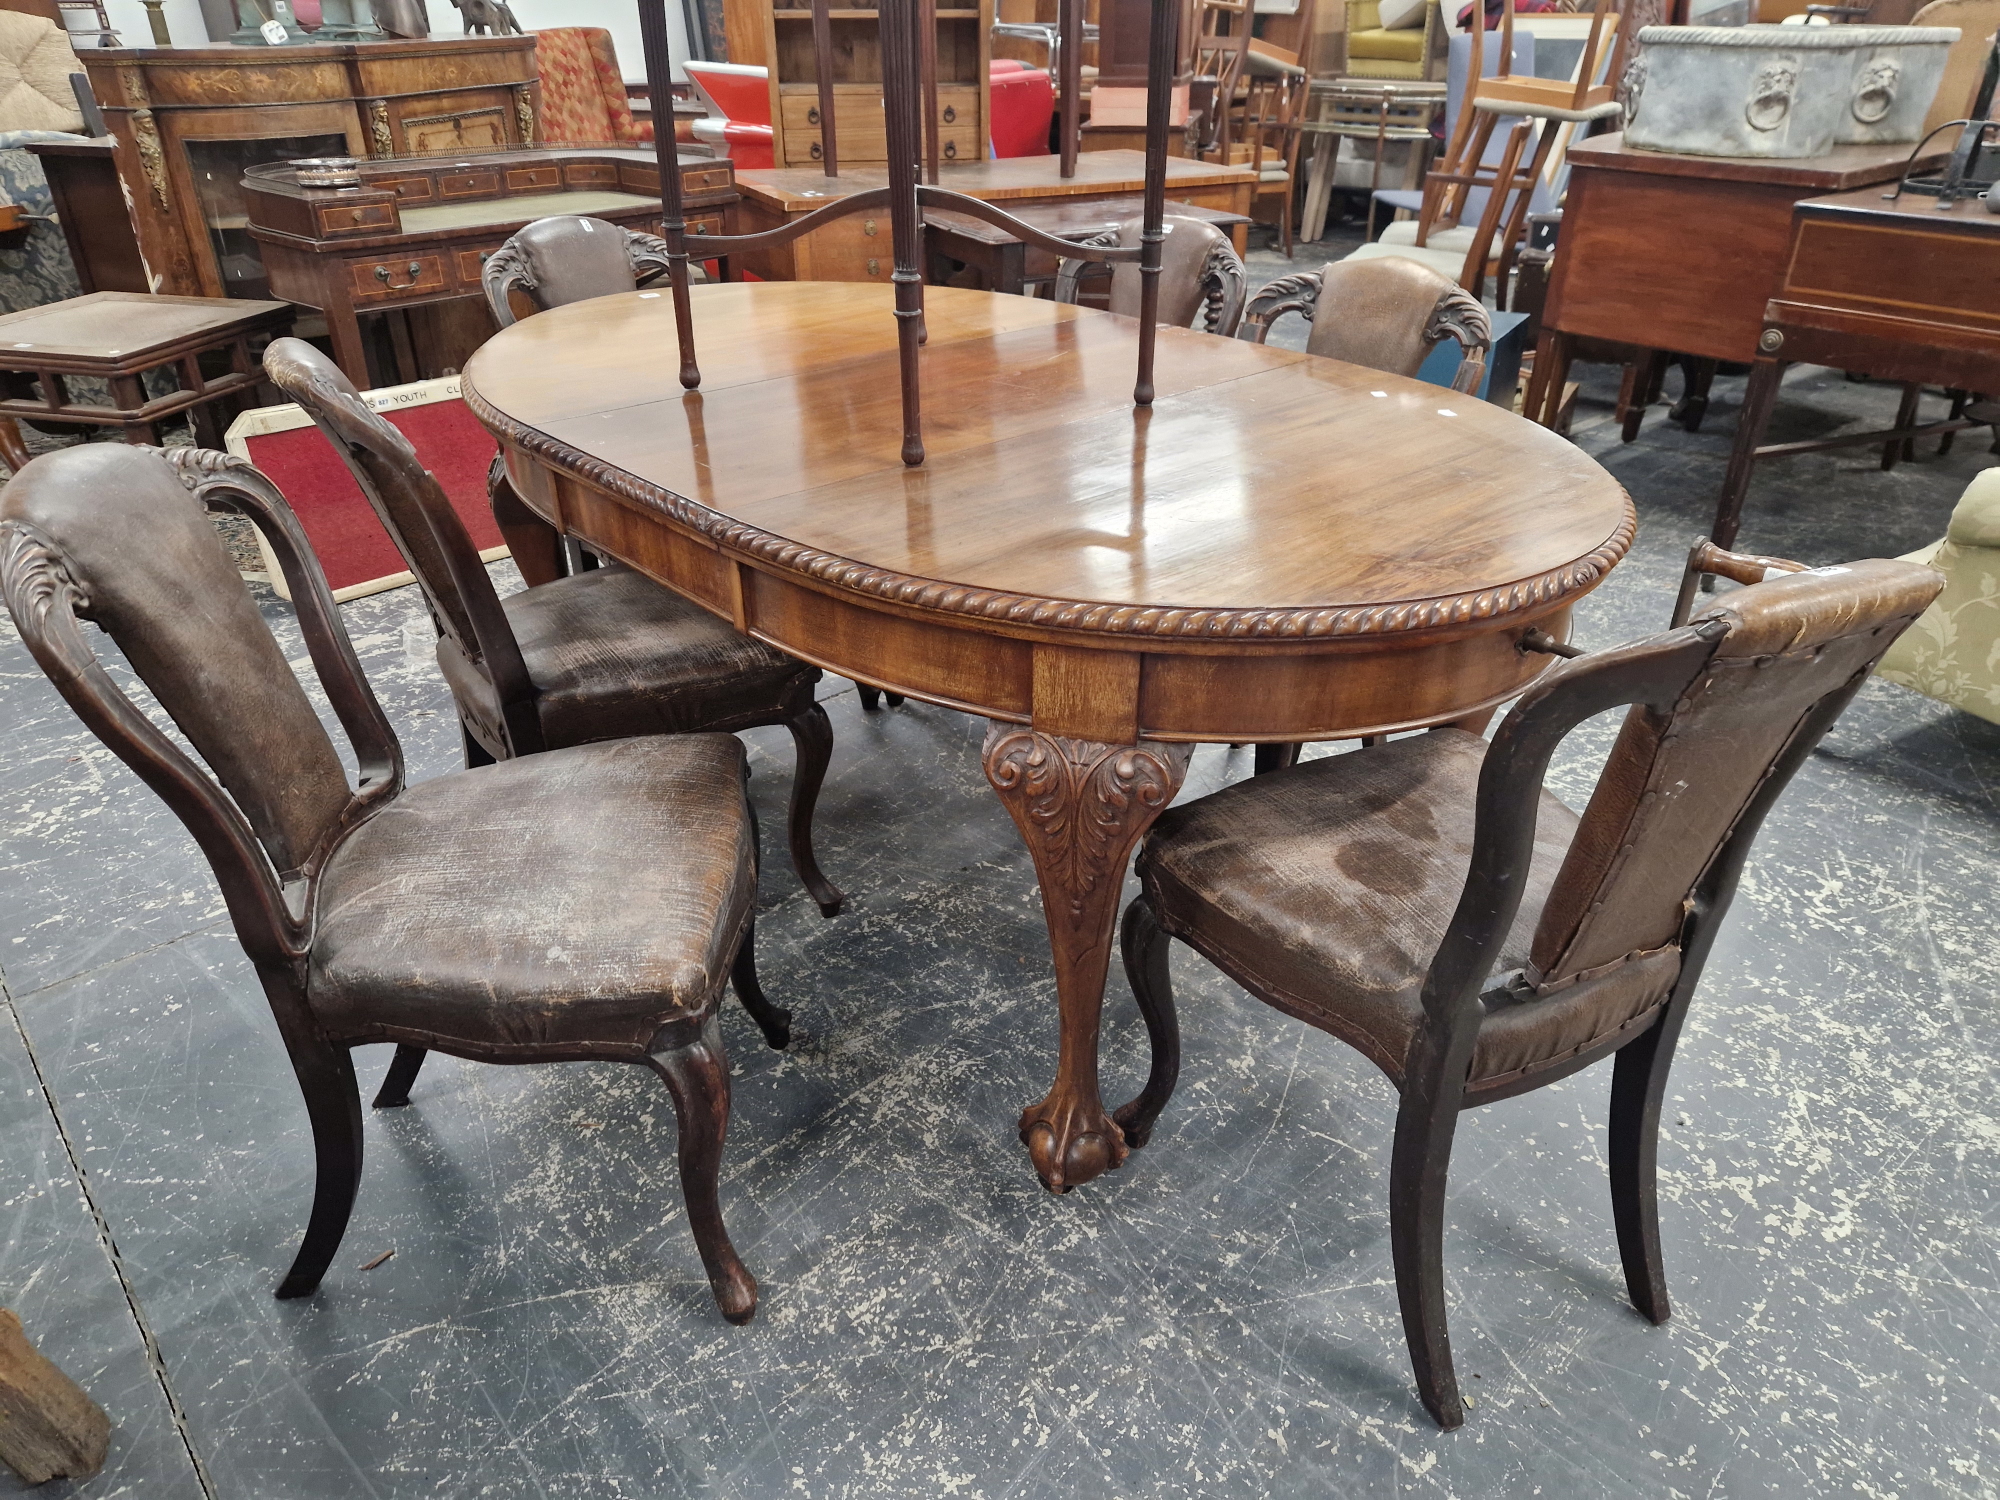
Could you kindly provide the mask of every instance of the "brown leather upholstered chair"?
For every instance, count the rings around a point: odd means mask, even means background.
[[[1658,1116],[1676,1036],[1758,828],[1773,802],[1888,647],[1939,592],[1941,577],[1912,563],[1876,560],[1780,575],[1715,600],[1695,621],[1650,638],[1560,663],[1525,693],[1488,743],[1456,728],[1424,733],[1244,781],[1161,816],[1137,858],[1142,891],[1123,921],[1124,961],[1154,1043],[1153,1070],[1143,1093],[1116,1114],[1133,1145],[1144,1143],[1177,1078],[1179,1042],[1168,978],[1169,937],[1183,940],[1260,999],[1355,1046],[1402,1094],[1389,1182],[1393,1254],[1406,1333],[1424,1405],[1446,1429],[1464,1419],[1446,1332],[1442,1252],[1445,1181],[1459,1111],[1538,1088],[1613,1053],[1609,1150],[1614,1219],[1629,1292],[1638,1311],[1657,1323],[1668,1317],[1654,1187]],[[1625,704],[1632,707],[1586,811],[1575,814],[1541,786],[1552,752],[1580,721]],[[1709,564],[1740,577],[1763,577],[1767,562],[1711,553]]]
[[[1414,377],[1437,344],[1449,336],[1465,351],[1451,388],[1464,394],[1478,391],[1491,347],[1491,320],[1484,306],[1443,275],[1411,259],[1388,258],[1331,263],[1320,270],[1280,277],[1252,296],[1244,319],[1250,339],[1263,344],[1273,323],[1286,314],[1296,312],[1311,324],[1306,352],[1404,376]]]
[[[1247,288],[1244,266],[1227,235],[1203,221],[1168,214],[1163,221],[1168,231],[1163,246],[1157,321],[1163,326],[1191,327],[1199,314],[1204,331],[1233,338],[1242,315]],[[1118,263],[1111,268],[1109,312],[1137,318],[1141,299],[1141,270],[1136,263]],[[1081,277],[1089,262],[1066,259],[1059,262],[1054,300],[1075,305],[1079,299]],[[1144,221],[1135,217],[1110,230],[1077,241],[1086,246],[1139,246]]]
[[[728,980],[777,1046],[789,1019],[757,992],[752,951],[756,847],[739,742],[726,734],[657,736],[555,751],[404,787],[402,752],[358,664],[320,569],[283,497],[245,461],[213,452],[85,445],[34,460],[0,493],[0,591],[29,650],[78,714],[181,818],[209,858],[241,944],[256,968],[304,1095],[317,1157],[317,1183],[306,1235],[277,1295],[310,1295],[325,1273],[350,1217],[362,1163],[361,1117],[350,1048],[380,1041],[504,1064],[593,1058],[647,1064],[665,1080],[679,1120],[679,1166],[691,1227],[722,1313],[738,1323],[753,1315],[758,1289],[731,1245],[720,1217],[717,1180],[731,1097],[716,1008]],[[281,562],[316,673],[356,756],[358,790],[204,513],[203,503],[250,517]],[[206,764],[196,764],[100,667],[79,619],[101,626]]]
[[[504,329],[518,321],[515,296],[523,297],[534,311],[637,289],[668,271],[668,250],[664,240],[588,216],[564,215],[541,219],[522,228],[486,260],[482,269],[482,287],[496,322]]]

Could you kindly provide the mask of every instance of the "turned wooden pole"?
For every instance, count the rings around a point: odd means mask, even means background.
[[[690,391],[699,387],[701,377],[696,359],[685,236],[683,193],[671,108],[671,57],[665,0],[639,0],[643,58],[651,97],[655,102],[655,154],[658,167],[663,214],[661,235],[668,247],[669,274],[678,335],[681,385]]]
[[[827,177],[838,177],[833,66],[833,50],[830,19],[830,0],[812,0],[811,23],[814,48],[822,163]]]
[[[1162,252],[1167,152],[1173,78],[1178,58],[1179,0],[1153,0],[1149,48],[1145,182],[1142,217],[1141,292],[1138,368],[1133,401],[1140,406],[1149,406],[1154,398],[1154,362]]]
[[[923,237],[917,199],[920,88],[915,33],[921,0],[881,0],[878,16],[882,64],[894,270],[892,274],[898,333],[904,428],[901,456],[907,466],[921,465],[926,457],[922,436],[919,359],[923,313],[921,275],[918,269]]]

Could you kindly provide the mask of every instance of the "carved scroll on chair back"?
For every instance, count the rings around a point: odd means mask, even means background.
[[[1264,343],[1273,322],[1294,311],[1311,323],[1306,352],[1405,376],[1415,376],[1436,345],[1449,336],[1465,351],[1451,388],[1461,392],[1476,392],[1483,377],[1491,345],[1491,321],[1484,306],[1449,279],[1421,263],[1399,256],[1331,263],[1319,271],[1286,276],[1269,283],[1250,300],[1245,319],[1254,342]]]
[[[263,361],[269,378],[302,405],[340,454],[415,574],[440,625],[439,662],[465,727],[469,764],[643,734],[710,732],[782,724],[792,732],[798,756],[787,829],[794,868],[825,915],[837,912],[845,897],[819,870],[812,846],[812,814],[831,754],[832,725],[813,697],[820,670],[739,633],[730,624],[627,567],[603,568],[561,578],[500,600],[460,518],[405,436],[366,406],[344,374],[309,344],[291,338],[273,342]]]
[[[482,286],[494,318],[503,329],[518,321],[514,298],[517,291],[536,311],[634,290],[668,271],[668,250],[664,240],[587,216],[567,215],[541,219],[524,227],[488,258],[482,269]]]
[[[358,664],[323,575],[282,495],[246,461],[215,452],[86,445],[35,459],[0,493],[0,591],[29,651],[84,722],[180,816],[211,863],[240,942],[255,967],[301,1088],[313,1136],[317,1183],[306,1233],[278,1296],[314,1292],[342,1241],[358,1188],[363,1140],[351,1048],[370,1042],[509,1063],[595,1059],[645,1063],[661,1075],[675,1101],[688,1218],[721,1311],[735,1322],[753,1315],[758,1290],[722,1228],[717,1185],[730,1093],[715,1011],[729,979],[775,1046],[785,1043],[787,1017],[757,991],[750,941],[756,886],[754,830],[744,798],[742,748],[728,735],[655,737],[571,750],[404,787],[402,752]],[[265,536],[286,577],[312,664],[355,755],[359,784],[351,790],[341,760],[202,507],[245,514]],[[198,766],[103,670],[79,621],[100,625],[207,764]]]
[[[1524,694],[1491,741],[1446,728],[1257,777],[1168,812],[1156,823],[1138,860],[1143,893],[1125,916],[1125,962],[1155,1045],[1153,1073],[1143,1094],[1116,1114],[1130,1141],[1144,1143],[1181,1065],[1166,962],[1169,936],[1183,939],[1259,998],[1356,1046],[1401,1092],[1390,1179],[1392,1247],[1404,1323],[1420,1394],[1440,1426],[1457,1427],[1465,1415],[1447,1337],[1443,1266],[1444,1191],[1458,1113],[1545,1085],[1615,1053],[1608,1146],[1614,1217],[1628,1290],[1637,1310],[1657,1323],[1669,1317],[1653,1181],[1658,1117],[1675,1040],[1757,831],[1774,801],[1891,644],[1938,594],[1940,576],[1912,563],[1875,560],[1809,571],[1711,552],[1704,566],[1763,581],[1721,598],[1686,626],[1587,656],[1532,632],[1522,646],[1570,655]],[[1625,725],[1580,818],[1542,787],[1552,753],[1583,720],[1629,704]]]
[[[1199,319],[1203,330],[1225,337],[1234,337],[1244,311],[1247,289],[1245,268],[1228,237],[1209,223],[1178,216],[1165,217],[1166,238],[1162,250],[1157,323],[1187,328]],[[1142,294],[1141,269],[1137,263],[1125,262],[1111,268],[1109,312],[1138,318]],[[1054,300],[1074,304],[1079,300],[1086,261],[1067,258],[1059,263]],[[1143,231],[1143,220],[1133,219],[1077,243],[1082,246],[1137,246]]]

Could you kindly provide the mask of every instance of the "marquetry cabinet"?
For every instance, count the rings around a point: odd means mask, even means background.
[[[114,140],[114,156],[152,290],[168,294],[267,298],[270,288],[258,244],[250,235],[242,181],[251,166],[336,154],[375,158],[430,153],[493,151],[533,142],[539,107],[539,86],[532,35],[255,48],[88,49],[80,55]]]
[[[727,0],[726,12],[732,60],[767,66],[770,76],[774,163],[780,166],[809,167],[823,161],[818,80],[811,8],[792,0]],[[939,0],[936,11],[937,129],[941,162],[984,160],[990,138],[988,69],[994,0]],[[886,159],[877,10],[871,7],[830,10],[834,83],[837,162],[880,166]]]

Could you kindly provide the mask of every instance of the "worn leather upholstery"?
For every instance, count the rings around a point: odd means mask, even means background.
[[[502,1058],[518,1050],[544,1059],[567,1046],[599,1058],[621,1046],[640,1056],[661,1024],[711,1007],[753,911],[756,851],[742,787],[743,752],[734,736],[711,734],[621,740],[518,759],[413,785],[341,844],[323,873],[307,993],[314,1012],[336,1042],[401,1041]]]
[[[536,221],[518,231],[484,263],[481,286],[496,320],[503,329],[517,321],[515,295],[526,299],[520,315],[637,289],[643,274],[647,280],[668,269],[666,244],[657,237],[629,230],[605,220],[583,215],[558,215]]]
[[[1414,378],[1439,340],[1433,333],[1433,314],[1441,300],[1457,289],[1457,281],[1409,258],[1388,257],[1380,259],[1336,262],[1324,268],[1320,295],[1306,346],[1310,353]]]
[[[1877,559],[1783,575],[1725,596],[1691,623],[1718,619],[1730,626],[1707,666],[1668,716],[1634,706],[1605,767],[1537,932],[1531,956],[1534,979],[1544,988],[1674,940],[1682,923],[1684,898],[1715,855],[1801,721],[1829,691],[1870,666],[1937,594],[1937,574],[1899,561]]]
[[[51,544],[85,597],[78,613],[102,626],[240,808],[280,873],[303,865],[339,821],[351,795],[347,777],[331,741],[205,516],[155,450],[105,444],[67,450],[62,465],[31,464],[0,494],[0,519],[23,526]]]
[[[515,660],[526,675],[545,748],[668,730],[733,728],[787,720],[820,671],[744,636],[678,595],[625,568],[596,570],[546,583],[501,601],[457,516],[403,434],[364,406],[347,378],[317,351],[297,340],[280,340],[266,354],[266,369],[332,439],[402,551],[440,622],[439,661],[466,718],[484,738],[501,736],[500,685]],[[662,701],[685,687],[687,701]]]
[[[1158,319],[1161,326],[1188,327],[1200,316],[1207,332],[1234,338],[1248,296],[1244,267],[1228,236],[1207,222],[1170,214],[1162,219],[1167,231],[1162,247]],[[1122,316],[1137,317],[1141,308],[1142,273],[1137,263],[1119,263],[1112,266],[1108,311]],[[1076,302],[1081,262],[1063,261],[1055,292],[1058,301]],[[1115,233],[1098,242],[1131,248],[1140,244],[1144,220],[1135,218],[1121,222]]]
[[[1463,889],[1471,854],[1476,788],[1486,742],[1461,730],[1439,730],[1244,781],[1162,815],[1139,857],[1147,897],[1167,929],[1282,1008],[1344,1039],[1399,1082],[1408,1048],[1422,1019],[1421,989]],[[1656,962],[1638,986],[1577,986],[1564,995],[1504,1008],[1488,1019],[1474,1059],[1471,1078],[1490,1079],[1572,1049],[1658,1003],[1678,967]],[[1575,813],[1544,791],[1527,893],[1499,960],[1502,971],[1525,964],[1537,919],[1577,825]]]
[[[501,602],[537,695],[537,707],[545,739],[551,745],[573,745],[640,734],[680,733],[728,724],[740,715],[761,713],[780,700],[803,670],[816,672],[628,568],[616,565],[578,574],[509,596]],[[498,713],[491,682],[446,640],[439,641],[439,661],[447,682],[458,699]]]

